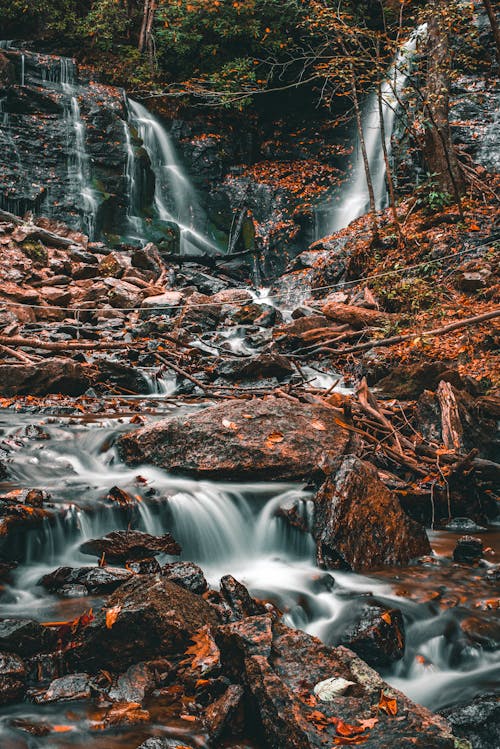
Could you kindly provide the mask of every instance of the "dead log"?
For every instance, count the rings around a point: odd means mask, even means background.
[[[336,355],[342,355],[373,348],[387,346],[396,344],[419,337],[437,336],[445,334],[461,328],[468,327],[495,318],[500,317],[500,308],[486,313],[461,320],[442,327],[417,333],[415,331],[407,334],[394,336],[384,339],[375,339],[346,348],[339,350],[330,349],[330,352]]]
[[[57,234],[34,224],[24,222],[21,218],[3,210],[0,210],[0,219],[10,222],[21,228],[26,235],[24,239],[37,239],[44,243],[54,247],[66,248],[78,244],[72,239]]]
[[[398,319],[396,315],[384,312],[374,309],[369,309],[361,307],[334,302],[327,302],[321,307],[321,312],[327,317],[339,323],[346,324],[353,328],[360,329],[367,327],[386,324],[393,320]]]
[[[82,350],[97,351],[117,349],[123,349],[135,344],[116,341],[110,342],[103,341],[87,342],[83,343],[76,340],[72,341],[56,342],[44,341],[34,338],[24,338],[17,336],[13,337],[5,336],[0,336],[0,345],[12,347],[22,347],[52,351],[65,351]]]
[[[445,447],[451,450],[460,451],[463,447],[463,429],[460,417],[458,405],[452,387],[450,383],[442,380],[439,384],[437,390],[437,396],[441,412],[441,427],[442,439]]]

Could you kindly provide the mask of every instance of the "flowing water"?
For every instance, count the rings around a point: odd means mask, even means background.
[[[316,238],[327,236],[345,227],[368,211],[370,206],[365,169],[358,136],[354,149],[350,174],[342,186],[341,192],[332,201],[318,206],[316,212]],[[392,138],[397,114],[418,45],[427,32],[425,23],[414,30],[411,36],[399,49],[383,83],[380,91],[386,148],[389,158],[392,150]],[[375,90],[368,98],[363,108],[362,119],[363,135],[374,193],[376,209],[382,209],[387,203],[386,170],[381,141],[381,133],[378,94]]]
[[[318,570],[314,563],[314,545],[310,535],[291,527],[275,513],[280,506],[295,503],[306,525],[311,525],[314,510],[309,486],[274,482],[244,484],[201,481],[171,476],[159,468],[145,465],[130,469],[121,463],[111,443],[118,432],[132,428],[125,417],[113,420],[54,419],[49,416],[19,415],[4,411],[0,417],[0,438],[9,453],[9,480],[4,487],[38,487],[50,492],[54,508],[53,518],[36,530],[22,534],[15,552],[20,564],[2,597],[2,615],[33,617],[42,620],[67,619],[103,602],[87,599],[59,600],[36,585],[41,576],[61,565],[82,566],[93,562],[77,550],[83,540],[131,526],[158,535],[170,530],[183,548],[182,558],[200,564],[213,587],[228,572],[247,585],[254,595],[273,601],[284,613],[284,621],[320,637],[327,643],[336,644],[362,603],[371,596],[403,610],[407,632],[405,657],[383,677],[416,700],[436,710],[498,686],[500,671],[499,655],[466,638],[460,625],[481,601],[491,596],[491,587],[477,574],[473,591],[461,568],[453,568],[443,553],[451,550],[445,534],[432,534],[438,554],[426,564],[407,570],[391,570],[368,576]],[[116,485],[143,498],[132,510],[116,507],[105,499],[109,489]],[[85,719],[72,715],[76,746],[85,746]],[[15,715],[45,716],[56,708],[18,707]],[[43,440],[26,438],[23,427],[36,422],[47,436]],[[30,747],[65,748],[63,740],[55,741],[52,734],[51,743],[34,739]],[[438,590],[443,598],[457,596],[455,606],[439,606]],[[498,539],[492,532],[483,535],[488,546]],[[3,718],[5,732],[13,714]],[[475,616],[490,616],[478,609]]]
[[[155,179],[155,207],[160,220],[173,223],[178,227],[180,234],[180,254],[218,253],[221,249],[198,227],[207,225],[207,220],[195,190],[179,161],[171,139],[165,128],[141,103],[128,99],[128,106],[130,114],[129,124],[136,129],[149,156]],[[133,224],[137,222],[138,217],[136,213],[140,198],[135,191],[139,181],[134,177],[136,169],[133,148],[128,147],[127,171],[129,187],[129,214]],[[131,145],[130,136],[126,140]]]

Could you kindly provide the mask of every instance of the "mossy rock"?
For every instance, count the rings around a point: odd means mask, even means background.
[[[46,266],[48,262],[48,253],[46,248],[39,240],[26,240],[21,244],[21,248],[24,254],[36,264]]]

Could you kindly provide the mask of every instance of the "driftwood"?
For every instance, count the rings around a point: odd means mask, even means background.
[[[450,382],[440,381],[437,390],[437,395],[441,412],[441,430],[443,442],[446,448],[458,451],[463,448],[463,431],[457,402]]]

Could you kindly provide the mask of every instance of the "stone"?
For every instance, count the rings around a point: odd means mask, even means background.
[[[90,370],[80,363],[68,358],[49,358],[33,364],[16,363],[12,364],[0,364],[0,395],[8,397],[19,395],[43,396],[52,393],[59,393],[72,396],[78,396],[84,393],[90,385]]]
[[[134,393],[145,394],[149,393],[150,387],[148,381],[139,369],[110,359],[103,359],[98,362],[99,372],[97,378],[97,382],[112,388],[114,386],[128,390]]]
[[[230,575],[226,575],[221,578],[220,585],[221,595],[231,612],[233,622],[247,617],[254,616],[266,613],[266,607],[251,597],[246,587]]]
[[[100,539],[91,539],[81,544],[80,549],[81,553],[100,557],[104,554],[107,561],[122,562],[134,559],[140,559],[161,553],[177,555],[181,552],[180,547],[169,533],[162,536],[155,536],[135,530],[115,531]]]
[[[335,638],[335,644],[341,644],[348,647],[375,669],[386,668],[403,657],[405,648],[405,631],[402,613],[399,609],[389,608],[375,601],[368,601],[362,605],[361,610],[342,633],[339,639]]]
[[[346,304],[341,304],[336,301],[330,302],[326,300],[321,309],[322,313],[328,318],[340,324],[346,324],[355,329],[359,329],[371,326],[379,326],[392,320],[397,319],[397,316],[377,310],[369,309]]]
[[[129,667],[125,673],[118,676],[116,682],[108,692],[109,699],[119,703],[142,702],[146,696],[154,690],[157,680],[156,675],[159,670],[166,672],[170,670],[171,666],[167,660],[162,662],[140,663],[135,664]]]
[[[296,403],[281,398],[269,397],[242,401],[229,401],[192,413],[171,417],[122,436],[116,441],[120,455],[127,464],[154,463],[173,473],[205,477],[216,477],[221,480],[234,479],[297,479],[322,475],[322,464],[344,453],[350,440],[348,433],[339,427],[332,410],[320,405]]]
[[[218,377],[222,377],[231,381],[242,381],[247,380],[254,381],[270,377],[275,377],[279,382],[288,379],[293,375],[295,371],[288,358],[277,354],[261,354],[257,356],[218,362],[216,366],[216,372]]]
[[[127,309],[136,308],[140,306],[143,294],[136,286],[123,280],[118,280],[114,278],[107,278],[104,282],[108,289],[108,299],[109,303],[113,308],[122,309]]]
[[[21,656],[30,656],[44,649],[44,645],[47,639],[45,636],[47,630],[33,619],[23,618],[4,618],[0,620],[0,650],[2,651],[15,653]]]
[[[234,735],[235,729],[235,716],[243,701],[244,691],[241,685],[234,684],[229,686],[225,693],[214,702],[209,705],[205,711],[203,718],[203,722],[209,735],[211,742],[219,742],[229,729]]]
[[[109,277],[120,278],[123,274],[130,266],[130,260],[127,256],[118,253],[112,252],[101,260],[98,266],[99,274],[103,277]]]
[[[216,609],[202,598],[158,575],[135,575],[111,595],[106,604],[106,609],[98,612],[93,620],[77,634],[67,655],[70,665],[93,672],[106,668],[116,671],[123,671],[136,662],[164,656],[183,654],[190,641],[192,634],[205,625],[216,627],[220,621]]]
[[[0,652],[0,705],[3,705],[20,700],[24,692],[26,673],[25,666],[22,660],[16,655],[9,653]]]
[[[51,682],[47,690],[43,693],[34,695],[33,699],[38,704],[48,704],[52,703],[74,701],[88,699],[91,697],[91,680],[88,674],[84,673],[75,673],[58,678]]]
[[[385,566],[406,565],[414,558],[430,553],[430,546],[424,528],[405,514],[395,496],[380,480],[376,468],[352,454],[339,461],[337,468],[321,487],[315,498],[315,516],[313,533],[317,547],[317,560],[320,567],[327,568],[336,568],[360,571]]]
[[[185,739],[180,739],[161,737],[151,737],[139,745],[136,749],[194,749],[195,745],[187,743]]]
[[[152,271],[157,275],[160,275],[165,266],[158,249],[153,243],[149,243],[142,248],[138,248],[133,251],[131,259],[133,266],[140,269]]]
[[[453,560],[459,563],[471,565],[476,563],[481,559],[483,552],[483,543],[481,539],[476,537],[466,535],[459,538],[453,553]]]
[[[42,577],[38,584],[50,591],[59,593],[68,586],[75,585],[83,585],[86,593],[97,594],[105,594],[113,592],[118,587],[132,576],[132,571],[114,567],[107,566],[105,567],[84,567],[80,568],[62,567]]]
[[[161,569],[161,574],[174,583],[194,593],[202,595],[208,589],[208,585],[202,570],[199,566],[191,562],[180,561],[166,564]]]
[[[454,734],[458,737],[462,737],[470,742],[471,749],[490,749],[500,746],[500,696],[493,694],[484,694],[474,699],[468,703],[454,706],[441,711],[441,713],[450,724]]]

